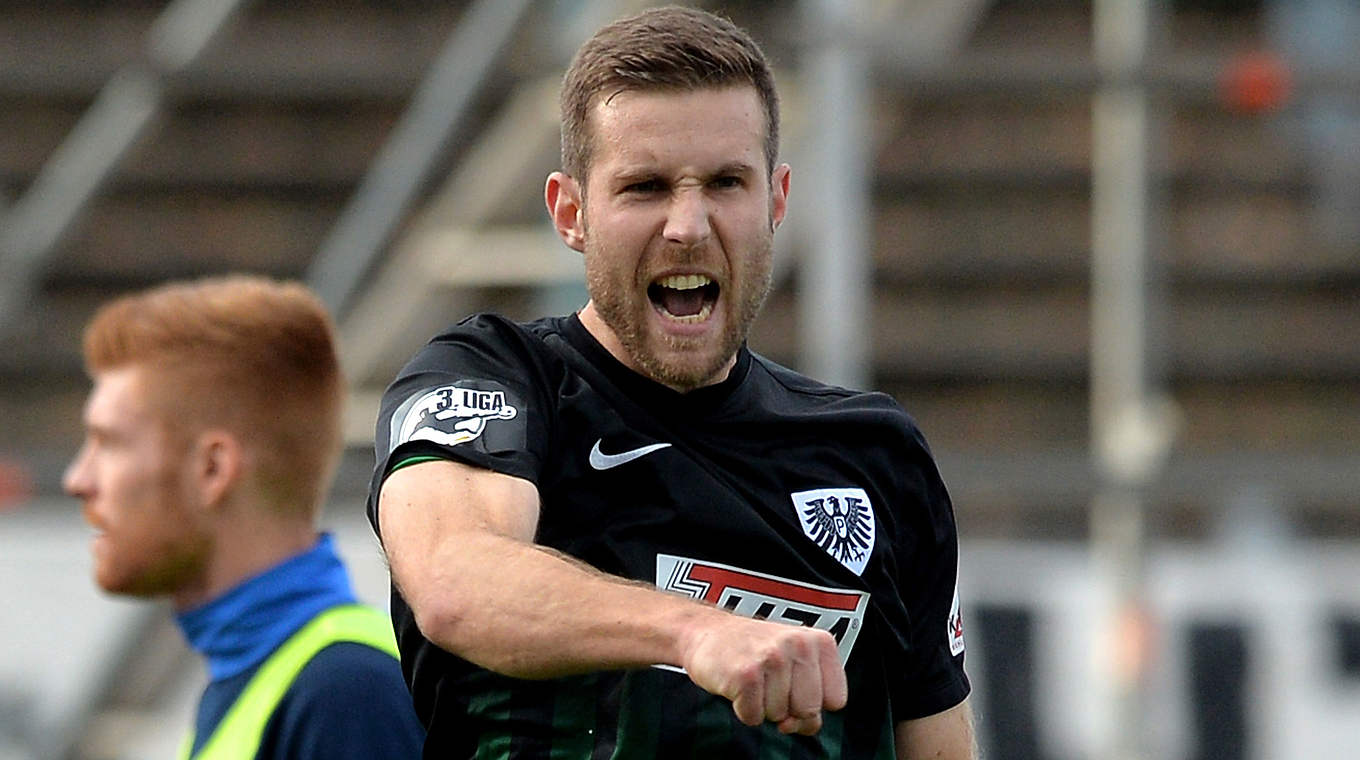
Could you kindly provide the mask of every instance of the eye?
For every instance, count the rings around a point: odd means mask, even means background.
[[[714,179],[711,184],[715,187],[721,189],[730,189],[742,187],[743,183],[741,178],[735,175],[723,175]]]
[[[625,193],[638,194],[649,194],[658,192],[664,190],[664,184],[659,180],[654,178],[639,181],[628,184],[623,189]]]

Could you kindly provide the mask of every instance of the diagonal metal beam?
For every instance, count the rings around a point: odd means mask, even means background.
[[[249,0],[175,0],[158,16],[149,33],[144,60],[127,66],[114,74],[79,121],[49,158],[24,194],[10,207],[0,212],[0,332],[9,328],[28,305],[63,236],[69,232],[136,143],[152,125],[161,105],[169,77],[190,65]]]
[[[555,97],[557,81],[546,79],[517,88],[440,189],[393,244],[379,267],[365,277],[363,291],[354,295],[344,317],[339,320],[343,364],[352,381],[366,381],[379,365],[394,339],[409,330],[410,315],[425,309],[437,293],[454,284],[430,274],[439,271],[445,259],[439,249],[480,230],[495,211],[519,200],[516,196],[543,178],[539,156],[554,153],[558,139],[558,120]],[[425,262],[428,256],[436,256],[438,263]],[[543,250],[552,251],[551,240]]]
[[[336,315],[343,315],[355,293],[437,166],[435,159],[466,121],[473,101],[531,4],[528,0],[481,0],[469,8],[418,89],[404,115],[320,249],[309,270],[307,280]]]

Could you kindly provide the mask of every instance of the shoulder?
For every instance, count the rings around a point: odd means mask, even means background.
[[[303,692],[312,687],[329,689],[340,688],[362,693],[370,693],[371,689],[396,687],[397,691],[405,691],[405,686],[401,678],[401,666],[393,656],[366,644],[355,642],[335,642],[327,645],[305,664],[292,684],[291,692]],[[369,679],[369,684],[354,685],[356,678]]]
[[[536,482],[556,426],[557,390],[565,371],[562,358],[550,344],[553,334],[562,332],[565,316],[520,323],[495,314],[478,314],[466,319],[432,339],[406,364],[383,395],[376,421],[374,441],[377,463],[370,489],[370,519],[376,514],[376,495],[393,464],[413,456],[453,459]]]
[[[319,651],[299,673],[286,697],[305,699],[315,696],[327,696],[326,701],[338,701],[347,697],[366,699],[373,695],[382,696],[390,692],[405,696],[405,688],[398,661],[389,654],[373,647],[355,642],[342,641],[330,644]]]
[[[304,666],[278,705],[265,730],[259,757],[324,758],[419,757],[423,734],[395,657],[366,645],[340,641],[323,648]]]
[[[857,390],[825,383],[798,372],[752,352],[751,382],[755,392],[764,402],[794,414],[812,414],[829,423],[841,422],[878,427],[894,428],[912,438],[920,438],[920,432],[914,420],[892,396],[881,392]]]
[[[470,355],[485,354],[490,358],[529,357],[546,352],[544,337],[559,331],[562,317],[547,318],[529,322],[518,322],[494,313],[481,313],[472,315],[439,333],[415,354],[401,374],[407,374],[425,367],[432,360],[440,370],[445,367],[437,362],[440,357],[452,353]]]
[[[818,452],[831,449],[854,462],[886,496],[893,512],[915,514],[933,521],[951,521],[948,495],[926,437],[916,422],[897,400],[885,393],[855,390],[827,384],[753,354],[752,384],[760,406],[769,411],[770,418],[784,424],[790,422],[815,431],[812,444]],[[921,505],[925,508],[915,509],[910,505]]]
[[[419,403],[423,396],[444,389],[454,388],[506,394],[498,399],[503,403],[511,399],[526,400],[539,393],[556,363],[555,355],[545,342],[545,336],[554,331],[557,319],[547,319],[529,323],[518,323],[495,314],[480,314],[470,317],[433,338],[415,354],[400,371],[385,393],[382,412],[384,417],[403,411],[401,404]],[[443,402],[445,410],[451,399],[431,397],[430,403]],[[469,398],[483,405],[488,403],[486,398]]]
[[[517,321],[493,312],[481,312],[469,316],[436,335],[430,342],[454,341],[480,337],[510,341],[520,340],[534,336],[542,336],[560,331],[560,324],[567,318],[563,317],[548,317],[526,322]]]
[[[521,324],[492,313],[472,316],[432,339],[409,360],[385,391],[379,412],[377,438],[380,452],[411,439],[423,427],[440,428],[425,435],[433,441],[477,438],[485,426],[510,433],[518,443],[524,419],[520,412],[528,406],[541,407],[549,397],[557,360],[542,337],[555,329],[556,318]]]

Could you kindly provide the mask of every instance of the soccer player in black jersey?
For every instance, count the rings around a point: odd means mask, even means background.
[[[975,755],[956,588],[957,538],[950,501],[919,431],[891,398],[822,385],[750,353],[744,339],[769,290],[773,236],[786,211],[791,169],[777,162],[778,104],[768,64],[748,34],[710,13],[674,7],[648,11],[604,27],[579,50],[562,84],[562,169],[546,180],[546,207],[562,241],[583,254],[590,300],[578,314],[521,324],[492,315],[473,316],[433,340],[410,361],[386,393],[376,431],[378,460],[368,510],[392,566],[394,618],[406,677],[428,734],[425,757],[716,757],[971,758]]]

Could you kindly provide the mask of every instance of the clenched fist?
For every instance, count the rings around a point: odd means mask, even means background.
[[[822,727],[822,710],[838,710],[847,703],[847,683],[834,638],[825,631],[727,615],[710,617],[685,639],[683,665],[693,682],[707,691],[731,700],[736,717],[746,725],[757,726],[763,721],[775,722],[782,733],[815,734]]]

